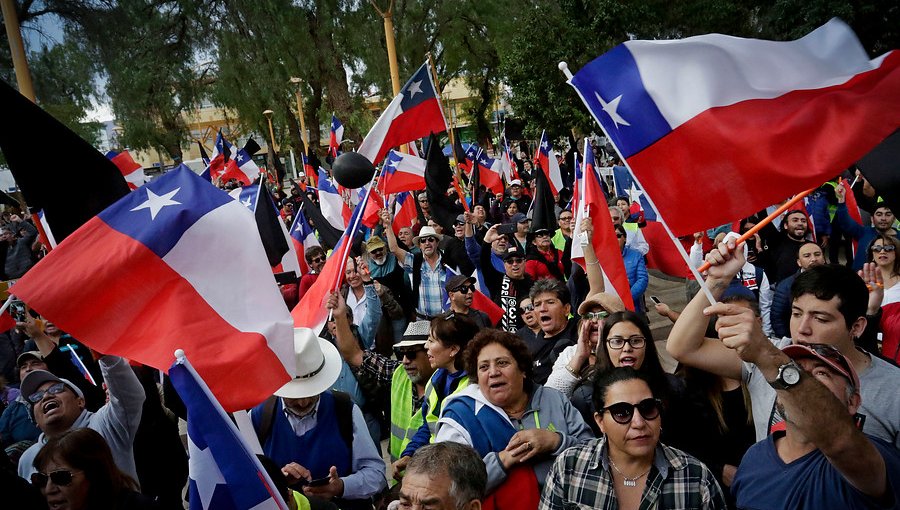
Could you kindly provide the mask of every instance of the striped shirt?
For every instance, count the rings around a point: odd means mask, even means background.
[[[447,308],[447,294],[444,286],[447,276],[441,257],[439,257],[433,269],[428,262],[423,260],[421,268],[421,282],[418,292],[417,312],[424,317],[432,318],[444,312]],[[414,257],[413,253],[408,252],[402,265],[407,274],[411,275],[414,268]]]
[[[582,508],[613,510],[618,507],[608,456],[605,437],[566,450],[556,460],[547,478],[540,502],[539,510]],[[679,450],[659,444],[642,495],[640,509],[726,509],[726,503],[721,489],[709,469],[695,458]]]

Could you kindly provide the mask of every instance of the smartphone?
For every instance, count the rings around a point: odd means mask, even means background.
[[[11,314],[17,322],[25,322],[26,316],[26,307],[23,301],[15,300],[11,302],[9,309]]]
[[[330,480],[329,476],[311,480],[305,483],[304,485],[312,487],[323,486],[328,484]]]
[[[506,223],[500,225],[497,229],[497,233],[501,235],[509,235],[517,233],[517,224],[513,223]]]
[[[661,302],[661,300],[656,296],[651,295],[650,298],[655,304],[660,304]]]

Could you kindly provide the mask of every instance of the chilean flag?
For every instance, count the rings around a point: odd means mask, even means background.
[[[465,150],[465,157],[464,161],[460,162],[458,165],[464,168],[467,174],[471,174],[475,160],[477,159],[480,149],[477,145],[473,143],[468,146]]]
[[[328,314],[325,303],[330,293],[339,289],[345,275],[345,267],[363,212],[366,208],[371,191],[366,191],[362,199],[353,212],[349,225],[335,247],[332,254],[328,258],[319,276],[300,301],[291,312],[295,327],[307,327],[318,333],[325,324]]]
[[[219,131],[214,146],[214,152],[205,171],[201,175],[206,178],[211,182],[221,178],[222,174],[226,171],[226,167],[230,159],[233,146],[224,137],[221,131]]]
[[[508,144],[504,139],[504,144],[503,153],[501,158],[503,165],[503,170],[502,174],[507,182],[510,182],[515,179],[520,179],[517,168],[517,166],[511,157]]]
[[[503,184],[501,179],[502,173],[502,166],[501,159],[495,159],[489,158],[482,150],[477,159],[477,164],[485,171],[479,172],[480,180],[480,184],[485,186],[487,190],[495,194],[502,194],[504,190]]]
[[[635,310],[626,271],[616,235],[607,207],[607,199],[600,185],[600,178],[596,170],[593,152],[588,144],[584,154],[584,163],[582,169],[582,181],[577,185],[581,192],[578,208],[575,212],[575,226],[573,230],[573,238],[571,258],[586,270],[584,255],[579,239],[582,232],[581,223],[585,217],[589,217],[593,227],[591,243],[603,274],[605,285],[605,292],[617,295],[628,310]]]
[[[361,223],[368,228],[374,228],[380,221],[380,212],[384,207],[384,201],[377,191],[377,190],[370,194],[369,195],[369,199],[362,215]],[[367,185],[360,189],[358,195],[361,203],[371,186],[367,184]]]
[[[309,268],[305,258],[305,251],[314,246],[321,246],[313,231],[301,207],[296,211],[294,221],[290,229],[290,237],[298,262],[300,269],[298,276],[309,272]]]
[[[834,19],[797,41],[775,42],[711,34],[670,41],[626,41],[584,67],[569,81],[646,189],[676,235],[686,235],[748,216],[799,191],[819,185],[862,157],[900,126],[900,53],[891,51],[871,61],[852,31],[842,20]]]
[[[146,176],[141,165],[134,161],[128,150],[125,150],[120,153],[113,151],[109,151],[106,155],[116,166],[121,172],[131,190],[136,189],[144,184]]]
[[[330,128],[330,133],[329,152],[333,157],[337,157],[340,152],[340,148],[344,133],[344,126],[333,113]]]
[[[492,300],[489,291],[484,283],[484,277],[481,269],[477,267],[472,276],[476,279],[476,287],[473,298],[472,308],[479,310],[487,314],[492,324],[497,325],[503,316],[503,309]]]
[[[562,176],[558,161],[556,155],[545,131],[542,134],[537,156],[537,163],[541,168],[546,176],[555,197],[563,187]]]
[[[259,168],[245,149],[239,149],[235,154],[234,158],[229,160],[226,165],[225,169],[220,178],[224,183],[233,178],[244,186],[248,186],[257,180],[260,174]]]
[[[404,192],[396,195],[393,213],[393,221],[392,225],[395,235],[399,235],[399,230],[404,227],[411,227],[417,222],[418,214],[416,207],[415,197],[409,192]]]
[[[425,185],[424,177],[426,161],[413,154],[406,154],[392,150],[388,154],[384,164],[382,176],[381,187],[384,195],[424,189]]]
[[[295,376],[292,322],[266,259],[253,215],[242,205],[183,165],[125,196],[83,225],[36,265],[10,291],[55,324],[97,351],[122,356],[164,371],[169,368],[174,350],[181,347],[197,361],[196,368],[228,411],[251,408]]]
[[[319,168],[318,191],[320,209],[323,215],[333,227],[343,231],[347,226],[344,220],[343,215],[344,201],[336,186],[331,181],[327,176],[323,168]]]
[[[414,74],[388,106],[358,148],[358,152],[377,165],[384,157],[390,149],[430,134],[446,131],[446,122],[442,112],[437,93],[429,71],[429,66],[426,61]]]

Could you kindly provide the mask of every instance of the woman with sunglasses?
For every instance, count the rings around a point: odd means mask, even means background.
[[[435,370],[425,387],[424,398],[421,409],[423,423],[402,452],[399,460],[393,463],[394,472],[401,472],[417,449],[431,441],[435,434],[443,403],[448,396],[461,392],[469,385],[469,378],[463,362],[463,353],[468,343],[479,332],[479,327],[470,319],[450,311],[431,320],[431,330],[425,346],[430,365]]]
[[[677,509],[725,509],[726,505],[721,489],[710,471],[694,457],[660,442],[662,401],[656,397],[649,376],[631,367],[617,367],[599,375],[594,382],[594,404],[597,410],[594,420],[604,435],[600,438],[567,450],[557,458],[548,477],[541,499],[540,510],[560,510],[570,508],[613,508],[633,509],[652,501],[654,508]]]
[[[869,247],[868,262],[874,262],[882,275],[884,288],[884,294],[881,306],[882,310],[880,325],[882,333],[882,356],[895,362],[900,362],[900,284],[900,258],[897,253],[900,248],[900,241],[891,236],[879,236],[874,239]]]
[[[161,509],[159,505],[137,492],[137,482],[121,471],[115,464],[109,446],[100,434],[90,428],[78,428],[49,439],[35,458],[33,464],[36,472],[31,475],[32,484],[41,490],[50,508],[70,510],[128,510]]]

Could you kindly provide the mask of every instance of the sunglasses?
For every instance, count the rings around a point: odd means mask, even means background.
[[[838,349],[832,345],[819,343],[799,343],[802,345],[812,350],[817,354],[829,360],[834,362],[844,370],[848,374],[852,374],[848,361]]]
[[[370,253],[370,255],[375,256],[380,256],[384,253],[384,249],[382,248],[377,248],[379,249],[372,250]]]
[[[615,422],[622,424],[627,424],[631,422],[633,418],[635,407],[644,420],[653,420],[659,417],[663,403],[658,399],[652,398],[648,398],[635,405],[630,403],[624,402],[617,403],[600,409],[599,414],[608,411]]]
[[[320,256],[313,258],[310,262],[314,264],[325,262],[325,260],[326,260],[324,256]]]
[[[475,290],[474,286],[470,285],[465,285],[458,287],[455,289],[453,289],[454,292],[467,293]]]
[[[66,389],[66,385],[62,381],[51,386],[44,390],[40,390],[33,393],[28,397],[28,401],[32,403],[32,404],[36,404],[42,400],[46,394],[55,395],[63,393]]]
[[[632,348],[637,349],[641,348],[645,346],[646,341],[645,336],[635,335],[627,338],[616,336],[607,338],[607,343],[611,349],[618,350],[623,348],[627,342]]]
[[[893,245],[873,245],[871,248],[872,251],[877,253],[878,252],[894,252],[895,250],[895,246]]]
[[[399,349],[395,348],[393,351],[398,361],[402,361],[406,357],[411,360],[414,360],[419,353],[424,351],[426,349],[419,347],[421,348],[403,349]]]
[[[534,304],[530,304],[523,307],[519,308],[519,312],[524,314],[530,312],[534,311]]]
[[[581,315],[581,318],[585,320],[598,321],[604,319],[609,316],[609,312],[600,310],[600,311],[588,312]]]
[[[505,259],[504,262],[511,265],[514,264],[520,264],[524,262],[524,258],[512,257]]]
[[[570,221],[574,218],[572,217],[560,217],[559,220],[562,221]]]
[[[627,236],[625,234],[617,233],[616,236],[618,238],[623,238]]]
[[[33,486],[40,488],[44,488],[49,480],[53,482],[55,486],[67,486],[71,484],[75,474],[82,472],[80,471],[58,470],[46,474],[40,472],[36,472],[31,475],[31,482]]]
[[[420,238],[419,240],[419,244],[423,244],[431,242],[436,242],[437,240],[436,238],[432,237],[427,237],[423,238]]]

